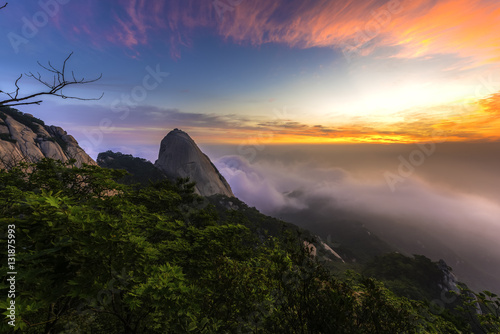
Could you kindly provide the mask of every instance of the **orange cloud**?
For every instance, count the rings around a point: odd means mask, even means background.
[[[500,19],[500,2],[490,0],[400,0],[380,1],[374,0],[362,1],[346,0],[342,1],[320,0],[280,1],[255,0],[242,2],[220,28],[220,33],[226,37],[242,43],[249,42],[256,45],[269,42],[285,43],[294,47],[340,47],[346,52],[366,54],[381,46],[401,46],[396,56],[405,57],[417,57],[440,53],[457,54],[463,57],[470,57],[479,63],[499,61],[500,52]]]
[[[464,105],[450,105],[430,107],[422,110],[414,111],[405,111],[406,117],[405,121],[394,123],[365,123],[358,121],[347,126],[309,125],[293,121],[275,121],[259,122],[256,126],[251,126],[252,121],[246,122],[244,127],[238,127],[231,129],[225,128],[220,131],[214,129],[213,136],[206,140],[214,142],[262,144],[289,144],[358,143],[413,143],[433,141],[446,142],[500,141],[500,92]]]
[[[235,42],[256,45],[273,42],[299,48],[322,47],[340,48],[349,58],[355,55],[367,55],[381,47],[390,47],[389,55],[401,57],[423,57],[435,54],[452,54],[473,61],[475,65],[500,61],[500,8],[500,3],[496,0],[285,0],[160,0],[156,1],[136,0],[119,0],[119,6],[111,6],[94,1],[86,4],[95,11],[109,10],[107,17],[115,18],[105,23],[99,22],[91,33],[94,38],[101,38],[102,29],[107,29],[106,41],[131,47],[151,42],[151,34],[169,44],[174,58],[180,55],[179,46],[190,45],[190,39],[195,29],[208,28]],[[80,19],[73,16],[67,22],[75,26]]]
[[[438,1],[435,6],[425,14],[410,21],[397,19],[392,32],[395,37],[393,41],[406,47],[400,56],[422,56],[441,53],[456,53],[462,57],[469,57],[480,64],[500,61],[500,36],[497,32],[500,28],[500,5],[499,1],[462,0]]]
[[[478,101],[472,106],[473,111],[459,116],[453,117],[446,121],[443,121],[436,126],[437,129],[463,136],[465,139],[472,140],[483,140],[496,141],[500,140],[500,93],[496,93]]]
[[[143,111],[130,114],[128,121],[114,131],[116,136],[130,137],[130,132],[145,133],[143,142],[154,143],[164,135],[166,124],[175,126],[194,134],[203,143],[218,143],[256,145],[273,144],[316,144],[339,143],[419,143],[432,141],[447,142],[500,141],[500,91],[483,99],[476,100],[466,105],[445,105],[404,111],[399,114],[406,116],[398,123],[370,122],[357,119],[346,125],[316,124],[307,124],[288,119],[273,120],[256,117],[243,117],[232,114],[223,115],[188,113],[174,110],[153,109],[149,114]],[[154,113],[155,117],[146,117],[150,123],[144,122],[145,115],[152,116]]]

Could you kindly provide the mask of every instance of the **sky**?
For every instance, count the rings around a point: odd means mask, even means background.
[[[14,90],[13,82],[20,73],[41,71],[37,61],[45,65],[49,62],[57,67],[73,51],[68,65],[78,78],[103,76],[99,82],[67,90],[74,95],[89,98],[105,95],[99,101],[81,101],[46,98],[41,106],[27,106],[22,109],[70,131],[92,155],[111,147],[141,151],[135,144],[155,146],[170,128],[179,127],[195,137],[199,143],[240,143],[254,141],[274,144],[321,143],[411,143],[437,140],[458,142],[499,140],[500,68],[500,4],[494,0],[422,0],[360,1],[338,0],[181,0],[157,1],[133,0],[100,1],[50,0],[10,2],[0,13],[1,45],[0,54],[4,63],[0,84],[5,91]],[[20,85],[26,93],[42,88],[24,77]],[[147,158],[154,159],[152,151],[147,151]]]
[[[21,73],[39,73],[49,81],[52,77],[37,64],[59,66],[73,52],[66,66],[79,79],[103,78],[94,83],[67,88],[66,94],[90,99],[104,97],[87,101],[46,97],[42,104],[18,108],[68,131],[93,158],[105,150],[119,151],[156,161],[161,139],[173,128],[183,129],[201,146],[228,180],[236,196],[269,215],[315,219],[324,226],[333,222],[323,218],[341,216],[365,221],[374,230],[404,250],[444,259],[465,277],[483,274],[476,287],[500,286],[491,276],[500,277],[500,255],[496,246],[500,240],[500,179],[497,175],[500,165],[500,6],[498,0],[241,0],[111,0],[27,0],[10,2],[0,13],[0,57],[2,61],[1,91],[15,91],[14,83]],[[44,87],[24,76],[19,82],[22,95],[40,91]],[[477,261],[477,266],[462,268],[461,264]]]

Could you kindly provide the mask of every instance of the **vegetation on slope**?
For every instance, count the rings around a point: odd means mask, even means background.
[[[0,170],[0,224],[4,235],[1,240],[6,250],[6,233],[9,225],[16,225],[16,329],[7,324],[8,318],[0,325],[2,334],[20,330],[24,333],[320,333],[458,333],[457,325],[431,312],[425,303],[396,296],[379,281],[353,273],[342,279],[336,277],[310,255],[296,234],[284,232],[281,238],[267,237],[263,239],[230,215],[221,218],[213,207],[193,193],[193,185],[180,180],[176,185],[166,180],[137,189],[114,182],[124,176],[124,172],[92,166],[77,167],[52,160],[43,160],[36,164],[19,166],[8,171]],[[490,296],[492,311],[498,311],[498,299]],[[4,299],[8,288],[4,280],[0,292]],[[6,259],[2,258],[2,277],[6,276]],[[496,326],[498,321],[493,315],[485,320]],[[5,299],[0,306],[5,309],[9,300]]]
[[[45,125],[45,123],[40,119],[34,117],[30,115],[24,113],[16,109],[4,106],[0,106],[0,116],[4,121],[7,115],[11,116],[11,117],[20,123],[29,127],[35,134],[38,130],[38,125]]]
[[[151,163],[145,159],[134,157],[128,154],[123,154],[119,152],[106,151],[98,154],[97,163],[102,167],[106,168],[127,170],[128,174],[125,175],[117,182],[130,185],[139,184],[145,186],[152,182],[157,182],[167,178],[165,174]]]

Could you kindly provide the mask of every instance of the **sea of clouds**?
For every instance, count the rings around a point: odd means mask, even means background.
[[[473,288],[499,290],[500,282],[500,199],[497,192],[500,181],[496,176],[500,161],[497,157],[491,155],[491,147],[466,147],[460,150],[455,146],[442,145],[434,156],[430,156],[427,162],[415,168],[414,172],[392,187],[384,176],[388,171],[396,174],[401,160],[400,156],[406,157],[415,147],[405,146],[389,154],[386,148],[382,148],[379,155],[373,153],[378,147],[369,147],[369,156],[359,151],[356,155],[346,149],[331,153],[328,147],[314,151],[301,147],[293,148],[273,147],[255,157],[246,157],[240,154],[228,154],[220,156],[215,160],[215,165],[228,181],[237,197],[264,213],[287,220],[310,229],[324,237],[330,225],[352,220],[360,221],[370,230],[406,254],[423,254],[435,260],[443,258],[465,282],[469,283]],[[467,149],[471,150],[472,163],[465,158]]]

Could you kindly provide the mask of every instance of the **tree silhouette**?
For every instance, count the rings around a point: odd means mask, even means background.
[[[64,99],[91,100],[98,100],[102,98],[103,94],[97,98],[83,98],[75,96],[69,96],[64,93],[63,89],[68,86],[80,84],[85,84],[95,82],[102,78],[102,73],[96,78],[86,80],[84,77],[80,78],[76,78],[74,72],[68,73],[67,68],[67,63],[73,54],[72,51],[63,62],[61,69],[55,68],[49,60],[48,65],[43,65],[39,62],[40,67],[52,75],[52,79],[45,79],[40,72],[30,72],[23,75],[27,77],[39,82],[47,88],[39,92],[28,94],[22,94],[20,84],[23,74],[18,77],[15,82],[15,90],[11,92],[0,90],[0,94],[6,95],[8,98],[0,101],[0,106],[13,106],[39,104],[44,101],[38,98],[45,95],[50,95],[60,97]]]
[[[23,74],[19,75],[14,84],[16,89],[10,93],[0,89],[0,97],[2,94],[8,98],[0,101],[0,106],[13,106],[37,104],[38,105],[43,101],[38,98],[45,95],[50,95],[60,97],[64,99],[91,100],[98,100],[102,98],[103,94],[97,98],[84,98],[66,95],[63,91],[65,87],[78,84],[85,84],[95,82],[102,78],[102,73],[96,78],[86,80],[83,76],[80,80],[76,78],[74,72],[68,73],[66,69],[67,62],[73,54],[72,51],[63,62],[61,69],[55,68],[49,60],[48,65],[43,65],[39,62],[37,62],[42,69],[52,74],[52,79],[46,79],[37,71],[35,75],[32,71],[23,75],[32,79],[47,87],[45,89],[39,92],[28,94],[22,94],[20,84]],[[7,1],[4,5],[0,6],[0,10],[6,7],[8,5]]]

